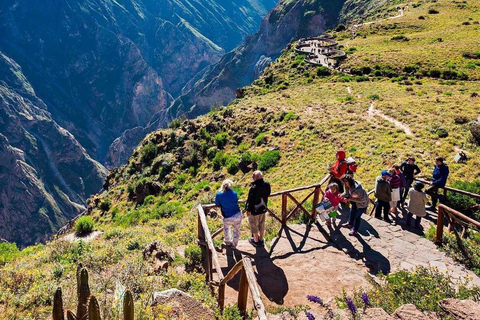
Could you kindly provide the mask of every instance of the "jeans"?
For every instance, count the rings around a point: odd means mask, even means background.
[[[413,214],[409,212],[408,213],[406,219],[406,223],[409,227],[410,226],[410,222],[413,216]],[[415,228],[419,228],[420,226],[420,222],[421,224],[422,217],[418,217],[418,215],[415,220]]]
[[[356,232],[359,230],[361,219],[360,219],[362,214],[366,212],[366,208],[357,208],[357,207],[356,203],[352,202],[351,210],[350,212],[349,223],[352,227],[352,230]]]
[[[432,185],[426,189],[425,193],[431,196],[432,202],[432,207],[435,208],[440,196],[439,196],[438,192],[440,188],[441,187],[435,186],[437,185]]]
[[[377,200],[376,207],[375,217],[380,219],[382,215],[382,209],[383,209],[384,220],[388,220],[389,218],[388,214],[391,207],[390,206],[390,202],[383,201],[381,200]]]
[[[404,189],[402,194],[401,195],[401,203],[404,203],[408,194],[409,191],[412,185],[414,180],[412,179],[406,179],[406,185]]]
[[[235,248],[237,245],[239,240],[241,223],[242,221],[242,213],[240,212],[235,215],[231,217],[223,219],[223,227],[225,243],[228,244],[232,244]],[[233,238],[232,240],[232,236],[230,233],[230,228],[234,229],[233,230]]]

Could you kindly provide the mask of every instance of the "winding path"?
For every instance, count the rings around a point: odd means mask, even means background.
[[[375,109],[373,102],[370,105],[368,112],[368,118],[373,120],[374,116],[376,116],[380,117],[392,123],[398,128],[402,130],[406,133],[407,136],[414,136],[413,132],[412,131],[409,126],[389,116],[385,115],[382,111]]]

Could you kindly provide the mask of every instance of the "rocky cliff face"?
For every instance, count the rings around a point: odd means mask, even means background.
[[[82,205],[89,195],[100,190],[107,172],[104,167],[90,157],[74,136],[55,122],[48,111],[45,103],[37,97],[31,85],[23,74],[19,65],[12,59],[0,52],[0,73],[3,77],[0,81],[0,223],[0,237],[12,242],[25,245],[41,241],[72,217],[85,209]]]
[[[100,190],[106,169],[96,161],[114,166],[121,165],[146,132],[153,115],[162,113],[189,80],[203,68],[218,61],[224,53],[239,44],[247,34],[254,31],[264,14],[275,5],[275,0],[243,0],[237,1],[199,0],[66,0],[28,1],[6,0],[0,2],[0,48],[2,64],[0,72],[0,110],[2,161],[0,173],[6,180],[0,187],[1,198],[0,237],[23,244],[39,241],[69,218],[82,210],[86,197]]]
[[[206,70],[201,78],[194,84],[189,85],[190,89],[177,99],[170,109],[168,114],[172,118],[185,114],[192,117],[205,113],[214,105],[227,103],[234,99],[236,89],[252,83],[268,64],[279,56],[282,49],[290,42],[301,37],[306,37],[320,34],[337,23],[345,0],[328,1],[324,0],[303,0],[297,1],[283,0],[262,20],[260,28],[257,33],[250,37],[238,48],[227,54],[218,63]]]

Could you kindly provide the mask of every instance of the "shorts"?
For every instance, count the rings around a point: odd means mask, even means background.
[[[250,228],[252,233],[256,233],[265,231],[265,214],[262,214],[258,215],[250,215],[248,218]]]

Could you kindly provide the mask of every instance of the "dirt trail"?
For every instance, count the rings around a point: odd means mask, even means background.
[[[412,131],[409,126],[389,116],[385,115],[382,111],[375,109],[373,102],[372,102],[368,111],[368,118],[373,120],[374,116],[376,116],[380,117],[394,124],[397,128],[401,129],[409,136],[414,136],[413,132]]]

